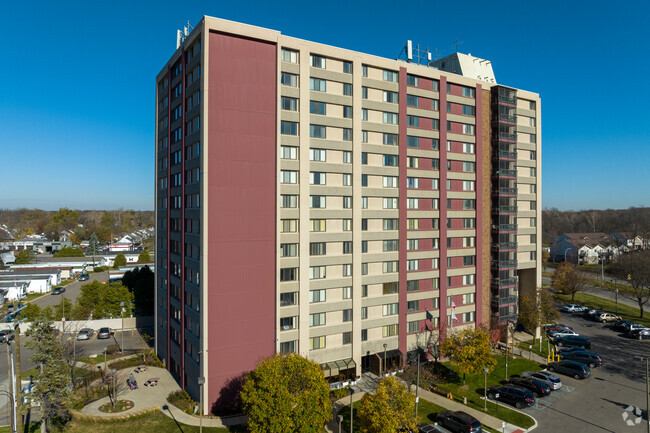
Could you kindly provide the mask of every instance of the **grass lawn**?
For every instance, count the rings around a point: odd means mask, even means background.
[[[467,397],[467,406],[479,410],[483,410],[485,401],[481,399],[484,393],[484,375],[480,374],[478,375],[467,375],[465,381],[465,385],[463,385],[463,378],[459,376],[454,376],[449,383],[440,386],[440,388],[452,393],[454,400],[461,402],[463,397]],[[511,409],[502,403],[497,404],[488,400],[487,409],[487,413],[495,417],[520,427],[527,428],[531,427],[534,423],[532,419],[526,415]],[[519,375],[525,371],[537,371],[541,369],[539,365],[534,362],[520,358],[509,358],[508,363],[508,377]],[[505,356],[496,356],[498,364],[492,373],[487,376],[487,386],[497,385],[505,380]]]
[[[532,344],[532,352],[546,359],[549,354],[548,351],[549,347],[548,343],[548,339],[542,337],[542,349],[540,352],[540,339],[532,339],[527,341],[519,342],[518,347],[527,351],[531,351],[530,347]],[[551,349],[553,346],[551,343]]]
[[[615,312],[625,320],[629,320],[634,322],[643,324],[650,327],[650,319],[646,313],[645,318],[639,318],[639,310],[638,308],[626,305],[619,302],[618,307],[616,311],[616,302],[596,296],[584,293],[576,293],[574,301],[571,301],[571,296],[567,295],[556,294],[554,295],[557,300],[565,304],[574,303],[613,313]],[[618,297],[621,297],[620,292]]]
[[[136,431],[139,433],[199,433],[199,426],[191,426],[183,424],[179,424],[175,421],[162,413],[158,413],[153,415],[132,421],[101,424],[86,423],[78,421],[72,421],[61,428],[54,428],[52,431],[60,433],[85,433],[91,431],[94,433],[120,433],[130,431]],[[239,432],[243,433],[247,431],[243,426],[238,426],[230,428],[220,428],[206,427],[204,424],[203,431],[207,433],[218,433]],[[0,433],[4,433],[6,431],[0,428]]]

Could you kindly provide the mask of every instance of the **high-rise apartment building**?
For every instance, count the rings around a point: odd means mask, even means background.
[[[490,327],[516,319],[518,292],[540,286],[541,150],[540,98],[537,94],[499,85],[483,59],[457,54],[428,65],[379,57],[285,36],[275,31],[205,16],[179,47],[156,78],[156,351],[183,387],[198,400],[200,376],[205,378],[207,393],[204,397],[206,411],[219,397],[219,389],[274,353],[297,352],[321,364],[325,375],[333,380],[350,375],[400,364],[419,347],[427,350],[431,333],[480,326]]]

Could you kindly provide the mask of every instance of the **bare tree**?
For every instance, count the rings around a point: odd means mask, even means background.
[[[639,251],[632,251],[627,254],[621,255],[616,263],[612,266],[611,271],[621,279],[627,280],[631,288],[631,291],[620,291],[619,294],[624,297],[633,300],[638,304],[640,312],[640,318],[644,318],[644,306],[650,299],[650,251],[644,250]]]

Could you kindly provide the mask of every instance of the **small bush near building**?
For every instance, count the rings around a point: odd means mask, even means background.
[[[173,392],[168,395],[167,401],[185,412],[192,415],[197,407],[198,407],[198,403],[194,401],[190,395],[184,390],[179,390]],[[198,408],[197,413],[198,415]]]
[[[105,266],[100,266],[98,267],[94,267],[94,269],[93,269],[95,273],[103,272],[107,269],[106,268]]]

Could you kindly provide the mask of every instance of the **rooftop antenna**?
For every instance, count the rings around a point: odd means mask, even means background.
[[[398,59],[402,58],[404,60],[409,63],[413,62],[419,64],[423,64],[427,65],[431,60],[432,55],[431,54],[428,47],[423,49],[420,48],[419,44],[414,47],[412,40],[407,40],[406,45],[402,49],[399,55],[398,54]]]
[[[457,53],[458,52],[458,48],[463,42],[464,41],[459,41],[457,37],[454,43],[455,52]]]
[[[185,40],[189,34],[193,29],[188,20],[182,30],[177,30],[177,37],[176,48],[178,49]]]

